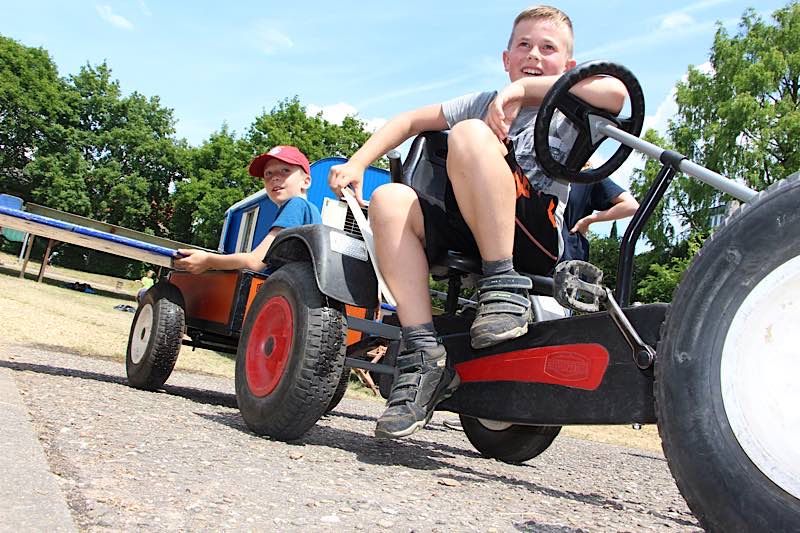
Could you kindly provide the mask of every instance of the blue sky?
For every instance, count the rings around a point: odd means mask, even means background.
[[[334,120],[349,112],[374,125],[402,111],[474,91],[501,88],[507,81],[500,58],[516,14],[529,4],[517,1],[450,1],[358,2],[346,0],[335,2],[302,1],[158,2],[154,0],[40,1],[5,1],[0,2],[0,33],[29,46],[40,46],[48,50],[63,75],[76,73],[82,64],[108,61],[125,94],[136,90],[148,96],[158,95],[165,106],[175,109],[177,134],[196,146],[225,123],[242,135],[254,118],[286,97],[299,96],[302,103]],[[663,128],[672,112],[671,90],[690,66],[707,62],[717,20],[734,32],[744,10],[752,5],[765,17],[787,2],[722,0],[644,2],[613,0],[598,3],[572,0],[555,3],[574,20],[576,60],[607,59],[623,63],[637,75],[645,92],[649,125]]]

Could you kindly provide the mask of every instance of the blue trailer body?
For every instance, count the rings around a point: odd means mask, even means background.
[[[218,249],[221,253],[233,253],[250,250],[265,237],[275,217],[278,208],[269,198],[265,190],[261,190],[231,206],[226,212]],[[332,166],[346,162],[345,158],[329,157],[312,163],[310,167],[312,182],[307,194],[307,199],[321,210],[324,198],[335,198],[328,185],[328,172]],[[390,175],[388,171],[369,166],[365,172],[363,189],[364,199],[368,200],[374,190],[379,186],[390,181]]]

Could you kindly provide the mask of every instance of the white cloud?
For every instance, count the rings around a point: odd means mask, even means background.
[[[382,127],[387,121],[387,119],[380,117],[375,118],[366,119],[366,125],[365,129],[370,132],[373,133]]]
[[[357,115],[358,112],[356,108],[349,104],[342,102],[323,107],[312,104],[307,105],[307,114],[310,116],[315,116],[321,112],[324,119],[334,124],[341,124],[344,119],[348,116]]]
[[[659,104],[654,115],[650,115],[645,117],[643,128],[643,133],[650,129],[655,129],[663,137],[668,129],[668,122],[676,113],[678,108],[675,101],[676,89],[672,88],[669,93]]]
[[[319,106],[314,104],[310,104],[306,107],[306,111],[309,116],[315,116],[319,113],[322,113],[322,117],[329,122],[335,124],[341,124],[344,119],[348,116],[358,116],[358,110],[353,106],[345,102],[341,102],[327,106]],[[370,132],[374,132],[386,123],[386,118],[378,117],[366,119],[359,117],[358,118],[365,122],[365,129]]]
[[[674,12],[664,16],[661,22],[661,29],[679,29],[696,24],[696,20],[685,12]]]
[[[123,29],[130,30],[134,28],[133,24],[123,17],[114,13],[111,7],[107,5],[96,5],[96,9],[101,18],[112,25]]]
[[[261,20],[255,22],[255,27],[252,33],[252,38],[254,43],[264,54],[273,55],[282,50],[293,48],[294,43],[290,37],[278,29],[272,26],[267,26],[267,21]]]

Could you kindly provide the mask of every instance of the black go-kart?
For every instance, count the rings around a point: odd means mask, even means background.
[[[606,62],[589,62],[566,73],[546,96],[538,114],[534,132],[538,160],[550,178],[577,183],[596,183],[618,169],[634,148],[664,165],[622,238],[616,289],[613,293],[601,284],[602,272],[586,262],[566,262],[550,277],[532,276],[534,322],[524,337],[479,351],[470,347],[468,331],[474,312],[459,300],[459,289],[479,272],[480,259],[449,253],[435,262],[431,270],[449,282],[444,314],[434,318],[452,365],[463,381],[456,393],[438,408],[459,413],[466,436],[482,455],[513,463],[529,460],[547,450],[565,424],[657,424],[670,469],[683,496],[704,527],[718,531],[783,531],[800,529],[800,389],[794,384],[800,372],[800,179],[796,174],[758,193],[684,158],[639,139],[644,117],[644,98],[637,79],[625,68]],[[301,438],[327,409],[347,366],[379,373],[382,393],[387,395],[396,370],[392,363],[402,341],[398,325],[348,315],[345,305],[374,310],[379,308],[378,277],[359,237],[324,226],[305,226],[283,231],[268,251],[268,263],[278,270],[264,282],[244,320],[236,361],[236,398],[245,422],[254,432],[286,440]],[[706,242],[686,272],[670,304],[629,305],[634,247],[643,227],[677,172],[683,172],[744,202]],[[393,179],[411,185],[421,196],[442,199],[446,177],[447,134],[433,131],[417,136],[404,163],[392,158]],[[579,81],[600,74],[621,79],[629,93],[630,117],[622,119],[588,105],[568,91]],[[555,161],[548,145],[548,129],[556,111],[564,114],[580,134],[564,162]],[[607,138],[620,143],[613,155],[599,168],[582,171],[583,165]],[[561,305],[582,312],[563,319],[538,306],[537,295],[554,297]],[[366,353],[380,344],[388,347],[383,363],[371,363]],[[348,329],[365,333],[361,341],[345,345]]]

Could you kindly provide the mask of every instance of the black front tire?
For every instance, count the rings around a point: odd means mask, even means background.
[[[479,419],[459,414],[463,429],[468,439],[476,449],[485,457],[499,460],[506,463],[517,464],[527,461],[543,453],[552,443],[561,430],[561,426],[533,426],[510,424],[512,425],[499,424],[497,428],[492,429]]]
[[[237,403],[247,426],[255,433],[286,441],[297,439],[307,432],[327,410],[341,379],[346,349],[346,330],[343,306],[338,302],[330,302],[318,289],[312,266],[306,263],[288,263],[269,276],[259,291],[249,309],[243,327],[237,353],[235,379]]]
[[[173,370],[181,347],[185,329],[185,321],[182,296],[178,288],[166,282],[161,282],[150,288],[144,295],[134,316],[130,331],[126,356],[126,371],[129,384],[134,387],[146,390],[155,390],[163,386]]]
[[[797,427],[791,428],[800,399],[791,367],[797,368],[798,318],[797,302],[800,291],[800,180],[797,176],[774,185],[739,210],[708,239],[687,270],[677,290],[662,329],[655,367],[655,392],[658,426],[669,467],[680,491],[704,528],[714,531],[796,531],[800,524],[800,463],[797,459]]]
[[[351,372],[351,368],[346,365],[343,369],[339,382],[332,398],[329,404],[326,412],[331,412],[337,407],[343,398],[347,390],[349,384],[349,380]]]

